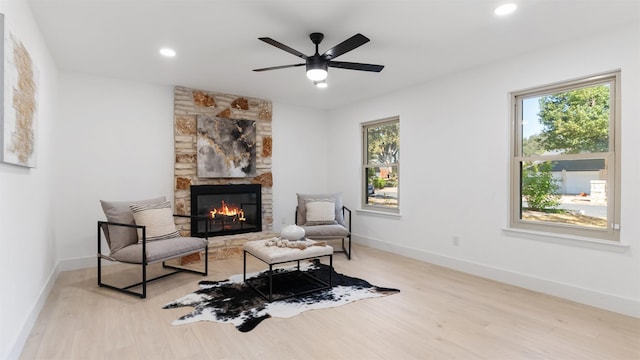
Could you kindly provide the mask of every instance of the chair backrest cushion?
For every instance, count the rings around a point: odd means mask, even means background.
[[[129,206],[132,204],[157,204],[166,201],[166,196],[156,198],[133,201],[110,201],[100,200],[101,205],[107,220],[107,221],[135,225],[133,213]],[[137,233],[135,228],[124,227],[120,226],[109,226],[105,234],[107,242],[112,253],[127,246],[138,243],[138,238]]]
[[[298,203],[297,218],[297,223],[301,225],[317,225],[334,224],[336,223],[346,227],[342,210],[342,193],[322,194],[302,194],[298,193],[297,196]],[[325,209],[325,204],[316,204],[312,205],[315,218],[313,218],[311,222],[307,218],[307,204],[313,202],[313,203],[324,202],[333,203],[334,207],[335,219],[330,219],[326,216]]]

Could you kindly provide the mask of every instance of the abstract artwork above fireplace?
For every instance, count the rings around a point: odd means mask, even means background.
[[[256,175],[256,124],[254,120],[230,119],[204,115],[197,115],[197,176],[203,178],[227,178],[252,177]]]

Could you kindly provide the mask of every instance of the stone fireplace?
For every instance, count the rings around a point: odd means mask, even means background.
[[[260,219],[253,224],[262,232],[270,233],[273,225],[272,182],[271,168],[272,164],[272,103],[266,100],[176,86],[174,90],[174,146],[175,153],[174,176],[174,197],[175,213],[190,216],[193,212],[191,191],[192,187],[207,185],[245,185],[252,184],[260,186],[261,210],[259,214]],[[198,137],[197,120],[199,116],[218,118],[255,121],[255,176],[247,177],[223,178],[197,177],[197,141]],[[210,237],[210,256],[220,258],[241,255],[240,249],[244,239],[251,238],[251,235],[225,233],[224,236]],[[176,223],[182,236],[190,236],[192,231],[191,223],[185,218],[177,218]]]

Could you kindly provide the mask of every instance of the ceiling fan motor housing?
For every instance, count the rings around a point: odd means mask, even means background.
[[[328,61],[325,59],[320,55],[317,54],[315,55],[307,58],[306,63],[306,69],[307,71],[317,69],[321,69],[327,71],[328,67]]]

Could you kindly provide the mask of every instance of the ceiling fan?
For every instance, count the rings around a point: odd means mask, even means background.
[[[315,55],[308,56],[279,42],[268,37],[261,37],[258,39],[301,58],[306,61],[302,63],[255,69],[253,71],[259,72],[264,71],[281,69],[293,67],[306,66],[306,73],[308,78],[313,81],[318,86],[326,85],[325,78],[326,80],[328,67],[332,67],[353,70],[376,72],[381,72],[385,65],[378,65],[362,63],[346,62],[334,61],[335,58],[359,47],[370,41],[370,39],[359,33],[328,50],[320,55],[318,51],[318,46],[322,41],[325,36],[321,33],[310,33],[310,39],[315,45]]]

